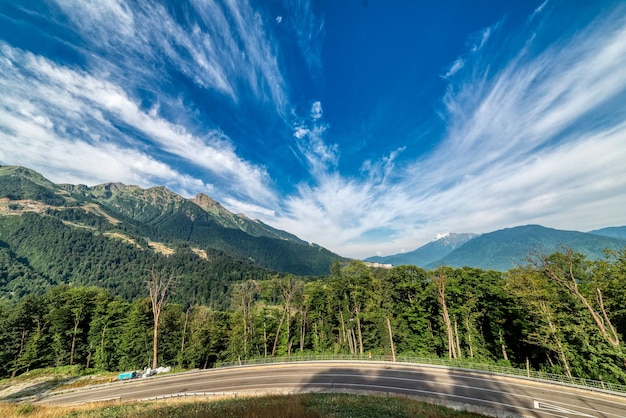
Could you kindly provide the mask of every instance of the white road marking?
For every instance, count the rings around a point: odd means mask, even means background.
[[[540,410],[557,412],[570,414],[573,415],[586,417],[597,418],[594,416],[590,415],[577,411],[572,410],[558,406],[535,400],[534,403],[534,408]]]

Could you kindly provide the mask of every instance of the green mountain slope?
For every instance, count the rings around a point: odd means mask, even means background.
[[[90,225],[98,224],[100,229],[114,229],[135,241],[158,241],[172,246],[197,247],[203,250],[219,250],[230,256],[251,262],[265,269],[302,275],[323,275],[329,273],[332,262],[341,257],[319,246],[305,242],[293,235],[240,215],[233,214],[205,195],[199,195],[192,199],[186,199],[163,187],[155,187],[148,189],[116,183],[111,183],[90,187],[83,185],[56,185],[35,172],[25,167],[0,167],[0,198],[8,199],[14,214],[30,210],[51,215],[50,208],[57,208],[54,216],[67,222],[82,224],[89,218]]]
[[[6,166],[0,166],[0,197],[4,197],[13,200],[32,200],[39,201],[45,204],[59,206],[66,203],[66,199],[62,196],[58,194],[59,188],[39,174],[31,170],[22,167]]]
[[[591,231],[587,233],[592,234],[603,236],[620,239],[626,240],[626,226],[620,226],[616,227],[609,227]]]
[[[234,258],[217,250],[206,250],[201,256],[189,249],[181,249],[169,256],[124,239],[120,239],[96,229],[77,227],[55,218],[54,214],[25,213],[19,216],[0,216],[0,297],[12,299],[30,293],[39,294],[56,284],[93,285],[111,290],[115,294],[128,300],[146,296],[145,283],[152,269],[176,278],[176,291],[173,300],[182,302],[193,299],[217,307],[227,306],[226,294],[229,283],[244,279],[263,279],[268,277],[271,273],[239,258]]]
[[[428,268],[435,268],[441,265],[456,267],[468,266],[486,269],[505,271],[524,263],[526,256],[535,249],[549,254],[563,246],[569,247],[575,251],[583,254],[590,260],[601,258],[604,249],[620,250],[626,246],[626,241],[582,232],[558,230],[537,225],[528,225],[504,229],[485,234],[473,239],[436,262],[430,264]]]

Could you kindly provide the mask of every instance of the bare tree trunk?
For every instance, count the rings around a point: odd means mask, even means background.
[[[286,308],[285,308],[276,332],[275,339],[274,341],[271,355],[274,356],[275,354],[280,333],[280,331],[284,322],[285,317],[287,312]]]
[[[437,289],[438,293],[438,297],[442,312],[442,316],[446,327],[448,344],[449,358],[457,358],[457,353],[456,353],[454,337],[453,333],[452,326],[449,315],[445,298],[445,294],[446,278],[443,268],[440,268],[436,280]]]
[[[90,343],[89,347],[89,351],[86,364],[86,369],[89,369],[92,356],[93,343]]]
[[[348,329],[347,332],[347,339],[349,346],[350,352],[351,354],[355,354],[355,343],[352,337],[353,334],[352,329]]]
[[[247,339],[248,335],[247,322],[247,314],[244,291],[242,291],[242,309],[243,341],[243,345],[244,349],[243,352],[244,356],[247,356]]]
[[[159,322],[160,310],[158,313],[154,315],[154,319],[153,340],[153,355],[152,368],[155,369],[157,368],[157,364],[158,344],[158,326]]]
[[[469,347],[470,357],[472,358],[474,357],[473,348],[472,333],[471,326],[470,315],[468,312],[468,314],[465,318],[467,334],[467,342]]]
[[[304,310],[301,313],[301,319],[300,340],[300,351],[302,354],[304,347],[305,342],[306,324],[306,318],[307,312],[308,311]]]
[[[534,257],[529,257],[529,261],[540,271],[544,271],[551,280],[565,287],[574,294],[590,313],[602,336],[612,345],[616,347],[620,346],[619,337],[605,312],[601,293],[599,289],[596,289],[598,302],[603,313],[604,319],[595,311],[587,299],[579,292],[577,279],[574,274],[574,266],[573,251],[567,247],[565,254],[567,261],[567,271],[551,263],[547,256],[539,251],[535,251]],[[608,331],[604,321],[608,324]]]
[[[73,331],[71,347],[70,356],[70,365],[73,365],[75,346],[77,331],[80,321],[78,314],[76,318],[75,318]]]
[[[185,345],[186,330],[187,328],[189,315],[191,310],[193,306],[193,302],[188,308],[185,313],[185,317],[184,324],[181,341],[181,350],[179,363],[179,367],[182,367]]]
[[[265,316],[264,315],[263,328],[264,332],[263,336],[264,344],[264,357],[267,357],[268,353],[268,348],[267,341],[268,343],[267,337],[267,333]]]
[[[247,280],[236,285],[233,291],[232,298],[233,304],[236,306],[237,310],[241,310],[242,337],[243,347],[243,354],[245,358],[248,354],[248,349],[251,330],[251,311],[257,284],[251,280]]]
[[[503,356],[504,360],[508,361],[508,356],[506,350],[502,333],[502,330],[499,330],[499,340]]]
[[[612,324],[607,314],[604,306],[602,294],[599,288],[596,289],[597,300],[601,310],[603,317],[611,332],[611,336],[608,338],[610,343],[616,347],[620,345],[619,336]]]
[[[14,378],[18,370],[17,368],[18,360],[21,356],[23,352],[25,345],[26,337],[28,333],[25,329],[22,332],[20,344],[20,348],[16,357],[15,358],[14,363],[14,367],[16,367],[11,373],[11,378]]]
[[[360,310],[358,306],[358,305],[355,307],[356,311],[356,315],[357,327],[359,342],[359,355],[363,355],[364,351],[363,346],[363,341],[361,328],[360,317]]]
[[[158,328],[160,315],[166,298],[173,283],[174,278],[170,276],[167,280],[161,277],[152,268],[151,273],[151,278],[147,283],[153,314],[154,323],[153,334],[153,355],[152,368],[156,370],[158,359]]]
[[[457,321],[455,318],[454,327],[455,337],[457,350],[457,354],[458,358],[461,358],[462,356],[460,345],[459,335],[458,330]]]
[[[286,316],[287,318],[287,342],[290,343],[290,314],[292,301],[299,293],[302,289],[302,282],[296,280],[291,276],[289,276],[285,279],[280,281],[279,285],[284,304],[284,311],[276,335],[272,352],[273,357],[275,354],[279,335]],[[290,351],[289,347],[287,351]]]
[[[106,325],[103,328],[101,338],[100,350],[101,354],[101,362],[104,358],[105,353],[104,350],[104,340],[107,328]]]
[[[348,341],[348,337],[346,330],[345,323],[343,315],[343,311],[344,310],[340,309],[340,317],[341,323],[342,335],[345,341],[347,341],[349,342],[351,353],[353,353],[352,347],[351,346],[350,341]],[[341,346],[341,342],[340,340],[340,344]]]
[[[562,344],[560,337],[558,335],[558,331],[555,325],[552,320],[552,316],[546,304],[543,301],[538,304],[547,323],[553,340],[556,345],[557,349],[557,354],[561,363],[565,369],[567,377],[571,379],[572,375],[566,355],[565,349]]]
[[[386,321],[386,322],[389,334],[391,348],[392,354],[392,361],[395,362],[396,360],[395,348],[393,340],[392,328],[391,327],[390,320],[387,316]]]
[[[291,331],[290,327],[291,321],[291,316],[289,311],[287,310],[286,322],[287,328],[286,332],[288,348],[288,355],[291,355],[291,344],[292,346],[291,337]]]

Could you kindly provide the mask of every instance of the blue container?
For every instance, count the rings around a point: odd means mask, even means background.
[[[128,372],[120,373],[118,376],[118,380],[126,380],[135,378],[137,373],[133,371],[134,372]]]

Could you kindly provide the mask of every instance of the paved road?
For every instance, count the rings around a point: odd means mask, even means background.
[[[324,392],[365,391],[402,394],[427,398],[440,402],[456,402],[499,411],[505,416],[507,410],[512,416],[539,417],[604,417],[609,418],[626,417],[626,397],[609,395],[597,392],[487,374],[432,367],[392,364],[381,362],[308,362],[304,363],[290,363],[208,370],[122,382],[118,382],[56,395],[45,398],[38,402],[56,405],[67,405],[111,400],[128,401],[180,394],[202,393],[208,396],[215,394],[230,394],[254,391],[264,393],[275,392]]]

